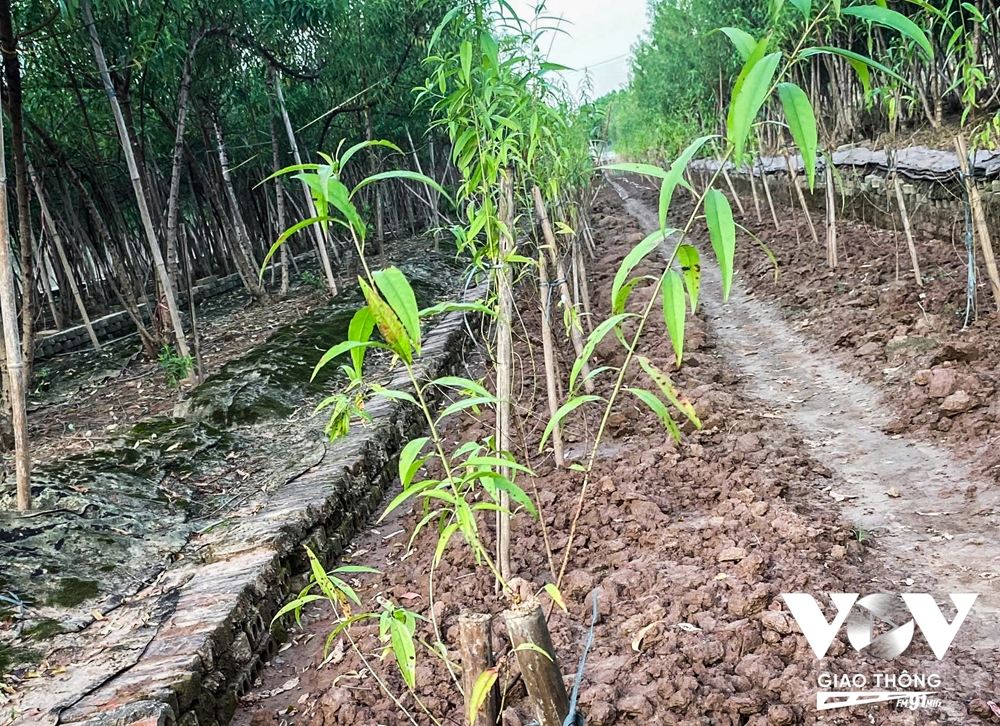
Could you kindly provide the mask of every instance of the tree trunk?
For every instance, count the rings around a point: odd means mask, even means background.
[[[196,48],[203,36],[199,33],[192,42],[185,60],[178,97],[177,121],[175,131],[175,140],[173,152],[170,187],[168,195],[167,210],[166,246],[168,275],[175,287],[179,285],[179,280],[177,232],[183,151],[189,92],[192,78],[191,68]]]
[[[512,428],[511,423],[513,379],[513,347],[511,324],[513,317],[513,293],[510,267],[504,262],[515,246],[512,238],[515,213],[513,198],[512,181],[506,172],[501,174],[499,218],[506,226],[507,231],[500,234],[497,279],[498,310],[496,375],[497,379],[496,448],[499,453],[510,449]],[[497,562],[504,581],[509,581],[511,577],[510,544],[511,540],[509,507],[510,503],[509,492],[502,491],[500,505],[504,511],[497,512]],[[500,475],[509,478],[510,470],[501,468]]]
[[[41,210],[43,224],[46,224],[66,276],[70,291],[75,301],[83,323],[91,340],[95,350],[99,351],[101,347],[92,325],[87,311],[81,296],[71,267],[66,254],[56,223],[49,210],[42,186],[33,169],[29,170]]]
[[[175,295],[155,233],[143,186],[125,122],[112,83],[101,43],[97,33],[94,19],[89,0],[81,0],[81,8],[93,47],[96,61],[104,87],[110,102],[127,164],[150,252],[157,277],[164,294],[174,333],[178,355],[182,357],[190,356]]]
[[[0,113],[0,315],[2,319],[4,345],[6,352],[15,447],[16,505],[19,511],[31,509],[30,471],[26,411],[26,383],[20,342],[18,338],[17,315],[14,287],[14,276],[10,255],[6,192],[7,188],[6,163],[3,152],[3,121]]]
[[[302,164],[301,157],[289,116],[286,108],[280,82],[273,68],[270,68],[270,73],[289,142],[296,165]],[[337,295],[337,286],[328,253],[325,235],[319,224],[312,226],[315,241],[322,266],[326,277],[329,290],[331,295]],[[315,207],[311,192],[307,184],[302,181],[302,187],[307,209],[311,217],[317,216]]]
[[[6,84],[7,108],[10,118],[12,149],[15,171],[15,187],[19,224],[18,237],[20,244],[20,262],[22,285],[22,334],[21,341],[26,381],[30,374],[34,351],[34,297],[35,289],[33,271],[32,242],[28,187],[28,177],[25,148],[22,107],[21,73],[19,55],[14,34],[10,0],[0,0],[0,51],[3,57],[3,68]]]

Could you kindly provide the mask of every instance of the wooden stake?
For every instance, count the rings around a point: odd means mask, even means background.
[[[819,242],[818,235],[812,221],[808,207],[801,189],[797,183],[797,176],[790,158],[787,153],[784,154],[787,166],[790,176],[790,183],[797,195],[809,229],[816,245],[819,246]]]
[[[832,168],[832,162],[828,161],[826,165],[826,220],[827,242],[827,256],[828,266],[832,269],[838,267],[838,255],[836,221],[836,202],[834,178]]]
[[[582,331],[578,318],[572,306],[572,301],[564,267],[557,254],[556,240],[553,233],[539,188],[534,186],[532,191],[536,212],[539,216],[545,241],[549,253],[549,257],[558,277],[562,302],[566,310],[572,311],[570,332],[575,351],[578,358],[583,357],[583,348]],[[595,384],[588,377],[591,369],[588,364],[584,363],[581,370],[585,380],[584,387],[587,393],[593,393]]]
[[[976,232],[982,248],[993,297],[996,305],[1000,310],[1000,276],[998,272],[990,235],[982,205],[981,196],[970,171],[967,151],[964,137],[960,135],[955,138],[955,145],[965,183],[968,190]]]
[[[912,265],[913,272],[918,286],[923,287],[922,277],[914,239],[912,233],[901,182],[897,173],[893,173],[893,184],[901,218],[907,242]]]
[[[726,169],[726,165],[724,160],[720,160],[723,178],[725,180],[739,211],[740,215],[745,217],[746,214],[745,209]]]
[[[749,174],[754,205],[758,223],[762,223],[763,219],[761,213],[761,209],[752,162],[749,170]]]
[[[780,227],[767,178],[761,163],[762,175],[761,179],[771,216],[776,231]]]
[[[14,277],[10,254],[8,221],[7,216],[7,178],[3,144],[3,119],[0,113],[0,313],[2,317],[3,337],[6,350],[15,450],[16,494],[16,506],[21,512],[31,508],[30,469],[26,413],[26,385],[18,327],[17,309],[14,291]]]
[[[541,604],[533,598],[504,612],[504,617],[511,642],[516,652],[517,659],[527,690],[530,703],[539,726],[562,726],[569,711],[569,702]],[[532,648],[540,648],[547,656]]]
[[[465,699],[465,713],[468,714],[470,702],[475,683],[481,674],[494,667],[492,647],[491,614],[482,614],[462,613],[459,618],[460,655],[462,668],[462,683]],[[499,687],[495,683],[485,701],[479,709],[475,719],[470,722],[470,726],[496,726],[498,720],[499,700]]]
[[[541,300],[543,353],[546,379],[548,403],[550,416],[554,418],[559,408],[559,398],[556,386],[555,358],[550,321],[551,307],[551,289],[549,285],[547,270],[544,254],[540,252],[538,260],[539,290]],[[554,452],[554,459],[557,466],[564,466],[564,461],[561,434],[561,428],[558,423],[554,427],[551,438]]]

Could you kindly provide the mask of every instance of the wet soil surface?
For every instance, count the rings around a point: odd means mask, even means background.
[[[684,365],[670,374],[701,416],[703,431],[686,426],[683,442],[676,445],[653,414],[634,398],[622,397],[609,419],[561,588],[569,613],[554,609],[549,624],[565,681],[571,684],[586,638],[595,593],[599,614],[579,696],[587,724],[795,724],[799,723],[966,724],[993,718],[987,701],[997,697],[995,615],[975,608],[943,661],[937,659],[918,632],[904,654],[888,661],[855,652],[841,628],[823,660],[817,659],[780,594],[792,592],[815,594],[830,621],[836,612],[823,593],[932,592],[949,623],[956,615],[946,593],[993,589],[984,561],[952,580],[943,562],[978,551],[972,539],[989,535],[987,516],[974,517],[964,488],[951,500],[937,497],[967,479],[946,450],[932,450],[881,434],[874,412],[878,393],[828,361],[815,361],[801,333],[781,327],[780,316],[740,294],[725,309],[708,302],[717,293],[706,261],[704,308],[688,324]],[[416,697],[408,693],[390,658],[382,661],[376,626],[355,625],[350,632],[361,656],[342,635],[325,644],[335,624],[328,605],[312,604],[235,718],[239,726],[412,723],[378,685],[383,681],[418,723],[431,723],[420,703],[445,724],[463,724],[461,695],[441,661],[425,651],[418,653]],[[436,534],[424,529],[409,552],[406,541],[423,512],[399,510],[357,540],[348,562],[380,569],[380,575],[357,575],[353,582],[368,611],[377,611],[383,597],[427,616],[417,630],[427,642],[435,642],[434,621],[451,658],[457,658],[458,614],[464,610],[498,614],[505,608],[489,577],[457,543],[449,547],[428,588]],[[581,472],[554,468],[549,453],[536,454],[546,415],[545,393],[529,383],[541,357],[537,294],[525,288],[517,324],[519,434],[514,447],[538,475],[519,482],[540,502],[540,523],[521,513],[513,521],[513,569],[535,591],[556,579],[583,479]],[[624,190],[628,204],[611,188],[603,189],[594,207],[598,255],[590,262],[591,300],[603,320],[614,274],[628,250],[644,237],[649,213],[638,188]],[[939,706],[911,712],[894,701],[816,713],[816,692],[858,689],[817,685],[822,674],[865,676],[869,690],[904,690],[875,683],[903,673],[940,676]],[[525,724],[532,720],[499,616],[493,626],[505,695],[504,724]],[[577,462],[588,454],[602,411],[583,406],[570,414],[565,431],[567,457]],[[653,317],[639,347],[657,366],[670,371],[673,355],[663,322]],[[452,423],[448,439],[457,443],[484,438],[493,432],[489,413]],[[610,338],[596,349],[594,363],[621,365],[624,353]],[[566,376],[574,355],[557,325],[559,365]],[[652,290],[638,286],[628,306],[639,310]],[[649,259],[636,272],[660,274],[664,262]],[[879,445],[872,458],[855,462],[855,455],[873,442]],[[943,467],[956,479],[951,484],[926,475]],[[627,385],[650,388],[641,373],[627,375]],[[940,559],[930,557],[940,542],[956,543]],[[932,467],[925,473],[900,476],[901,467]],[[613,381],[597,379],[597,393],[609,395]],[[867,427],[855,446],[843,435]],[[798,409],[813,393],[816,385],[815,408]]]

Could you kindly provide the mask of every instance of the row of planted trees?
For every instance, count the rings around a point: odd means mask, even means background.
[[[180,358],[198,357],[195,308],[180,303],[199,279],[237,273],[250,294],[263,303],[287,291],[303,253],[317,258],[324,286],[335,294],[354,250],[347,235],[306,230],[292,238],[269,276],[260,277],[260,265],[271,244],[292,220],[315,215],[312,190],[298,181],[266,180],[278,168],[313,157],[344,135],[394,138],[396,148],[372,147],[365,152],[367,173],[419,168],[444,183],[454,183],[445,134],[426,134],[428,112],[413,107],[410,89],[425,78],[419,64],[431,35],[450,5],[442,0],[339,0],[331,2],[238,3],[168,2],[156,6],[124,0],[0,3],[5,145],[8,152],[5,238],[11,241],[9,305],[3,319],[14,327],[5,339],[3,405],[18,440],[19,506],[30,506],[23,407],[38,335],[82,323],[96,349],[102,346],[90,321],[114,309],[127,311],[149,356],[169,344]],[[377,244],[390,234],[410,234],[441,223],[438,198],[404,177],[362,191],[360,203],[375,219]]]
[[[738,66],[720,26],[736,26],[760,35],[766,28],[770,49],[793,53],[803,32],[808,31],[821,47],[836,48],[836,53],[813,53],[796,66],[791,75],[815,107],[823,147],[881,138],[891,144],[924,127],[935,133],[952,122],[983,121],[984,141],[996,137],[991,119],[1000,106],[996,80],[1000,71],[1000,6],[992,0],[913,0],[883,1],[857,14],[838,12],[856,5],[850,2],[815,2],[811,0],[747,0],[740,2],[658,0],[651,5],[652,28],[635,49],[630,87],[612,97],[615,108],[611,134],[618,149],[628,154],[675,152],[694,134],[714,130],[727,103]],[[761,145],[771,154],[787,144],[779,122],[761,128]],[[903,35],[877,21],[887,12],[921,36]],[[780,109],[769,103],[764,115],[780,122]],[[950,147],[951,135],[939,140]]]
[[[329,432],[343,436],[364,414],[368,398],[385,397],[414,406],[423,413],[428,431],[403,446],[398,469],[402,489],[385,511],[411,506],[416,518],[408,547],[431,547],[426,618],[380,597],[381,610],[370,613],[344,578],[367,570],[350,565],[329,571],[313,552],[310,585],[275,618],[322,599],[332,603],[338,622],[327,643],[342,634],[408,723],[442,723],[452,715],[432,712],[422,701],[416,679],[418,656],[439,658],[465,700],[467,723],[494,726],[519,670],[533,714],[541,726],[562,726],[576,722],[573,698],[567,695],[539,598],[543,590],[555,605],[565,607],[559,589],[573,555],[578,519],[592,500],[587,496],[611,414],[623,406],[647,406],[675,439],[681,437],[678,419],[701,427],[692,405],[672,383],[669,367],[682,365],[686,316],[697,310],[703,257],[691,236],[705,229],[727,298],[732,284],[737,228],[728,197],[719,190],[723,164],[697,189],[684,176],[694,158],[716,150],[724,161],[746,162],[766,104],[782,109],[784,125],[807,157],[815,159],[819,146],[816,119],[807,92],[794,81],[798,67],[816,55],[843,56],[840,48],[814,44],[816,23],[805,26],[793,51],[771,50],[771,37],[729,28],[738,70],[722,125],[725,132],[697,137],[666,167],[622,161],[604,169],[648,175],[660,181],[659,228],[628,251],[615,274],[608,305],[590,305],[585,266],[592,252],[587,216],[597,178],[587,145],[595,120],[591,109],[569,109],[547,75],[554,67],[543,59],[540,22],[525,23],[514,17],[506,3],[468,1],[449,13],[434,37],[454,36],[454,50],[429,47],[427,84],[418,89],[419,102],[433,110],[435,126],[448,132],[459,177],[455,200],[460,216],[456,234],[480,275],[489,279],[489,295],[482,301],[463,299],[420,310],[405,275],[399,269],[365,270],[359,279],[367,304],[354,315],[349,338],[328,350],[317,366],[341,360],[351,388],[324,403],[332,409]],[[445,643],[434,605],[438,567],[452,545],[470,548],[476,566],[487,571],[510,604],[502,615],[512,646],[495,662],[490,643],[492,613],[469,613],[460,620],[459,643]],[[479,380],[454,376],[422,381],[418,357],[432,317],[451,310],[477,311],[490,321],[490,374]],[[570,516],[562,550],[554,550],[541,523],[550,573],[516,573],[511,557],[512,517],[545,519],[530,491],[546,486],[532,471],[548,459],[578,476],[579,493],[575,501],[558,503]],[[545,429],[537,451],[528,451],[514,434],[533,413],[516,401],[512,325],[524,300],[541,300],[544,373],[521,372],[522,384],[547,388],[548,415],[532,422]],[[396,659],[406,692],[398,691],[372,667],[351,631],[352,624],[377,620],[384,653]],[[586,443],[588,453],[568,465],[561,452],[560,424],[588,407],[596,410],[600,422]],[[331,184],[323,201],[329,220],[350,227],[362,260],[368,229],[348,193]],[[389,349],[408,374],[409,387],[389,391],[366,376],[365,351],[375,348]],[[481,440],[455,443],[445,429],[455,417],[474,415],[488,405],[494,411],[494,434]],[[641,353],[643,334],[661,314],[676,357],[660,366]],[[589,368],[589,359],[598,344],[611,336],[624,350],[621,364]],[[553,345],[563,335],[576,354],[572,368],[559,372],[553,364]],[[694,195],[693,211],[683,220],[671,219],[671,201],[679,193]],[[879,16],[883,26],[918,42],[923,37],[893,16]],[[341,157],[308,172],[316,178],[338,177],[346,161]],[[666,263],[660,275],[635,274],[639,263],[658,256]],[[546,582],[539,592],[518,583],[521,574]],[[839,7],[822,9],[820,17],[849,15]],[[633,291],[648,292],[640,306],[630,301]],[[815,167],[807,169],[809,186],[815,183]],[[436,412],[434,402],[444,396],[446,407]],[[859,56],[866,69],[876,65],[870,58]]]

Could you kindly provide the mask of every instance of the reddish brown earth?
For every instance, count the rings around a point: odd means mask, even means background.
[[[886,664],[855,653],[841,630],[824,662],[818,662],[780,596],[784,592],[896,592],[900,587],[891,552],[880,539],[857,529],[826,491],[840,484],[836,474],[811,455],[807,441],[774,408],[748,396],[743,375],[723,355],[701,313],[688,324],[684,367],[672,374],[705,423],[704,431],[687,430],[682,444],[676,446],[653,415],[633,399],[623,397],[610,418],[561,590],[570,612],[554,610],[549,623],[563,673],[570,684],[586,638],[590,614],[589,593],[596,588],[600,613],[579,699],[588,724],[747,724],[751,726],[814,723],[818,674],[940,673],[943,708],[912,712],[886,703],[823,713],[822,722],[888,724],[979,723],[1000,690],[993,674],[997,652],[972,650],[974,635],[959,634],[947,659],[938,662],[918,635],[905,654]],[[334,625],[328,605],[306,607],[303,624],[245,699],[234,723],[244,726],[411,723],[372,677],[377,674],[421,724],[429,723],[391,664],[380,659],[376,628],[356,625],[351,632],[365,661],[341,638],[333,640],[330,660],[324,661],[324,641]],[[507,604],[495,595],[492,580],[459,545],[451,545],[436,573],[433,606],[427,584],[435,535],[425,529],[406,558],[406,541],[419,514],[400,511],[356,541],[349,562],[379,568],[381,575],[359,575],[355,584],[367,610],[377,610],[381,596],[437,619],[449,654],[457,654],[457,617],[462,610],[499,614]],[[544,528],[521,513],[514,521],[514,571],[537,588],[554,580],[545,538],[558,568],[583,476],[535,455],[545,412],[544,390],[533,390],[521,374],[521,435],[514,448],[528,453],[537,478],[521,483],[538,497]],[[625,253],[645,235],[613,190],[603,189],[594,210],[599,255],[590,263],[591,297],[604,316],[612,279]],[[418,658],[417,697],[442,723],[463,724],[461,697],[441,662],[425,651]],[[537,302],[526,289],[521,305],[517,359],[525,369],[541,364]],[[584,458],[599,422],[600,409],[578,409],[566,433],[568,456]],[[644,336],[641,350],[662,368],[669,369],[673,355],[662,321],[656,316]],[[504,724],[528,724],[523,688],[507,668],[500,681],[509,685]],[[491,420],[470,418],[453,424],[449,438],[464,442],[491,434]],[[501,618],[495,619],[494,641],[507,667],[511,661]],[[611,345],[601,345],[595,356],[602,363],[620,363],[623,355]],[[561,339],[560,361],[564,375],[572,361],[571,346]],[[660,273],[663,263],[649,260],[639,272]],[[630,299],[634,308],[649,298],[640,287]],[[432,642],[431,627],[423,623],[419,633]],[[611,381],[604,379],[597,392],[608,395]],[[638,377],[630,385],[650,386]]]

